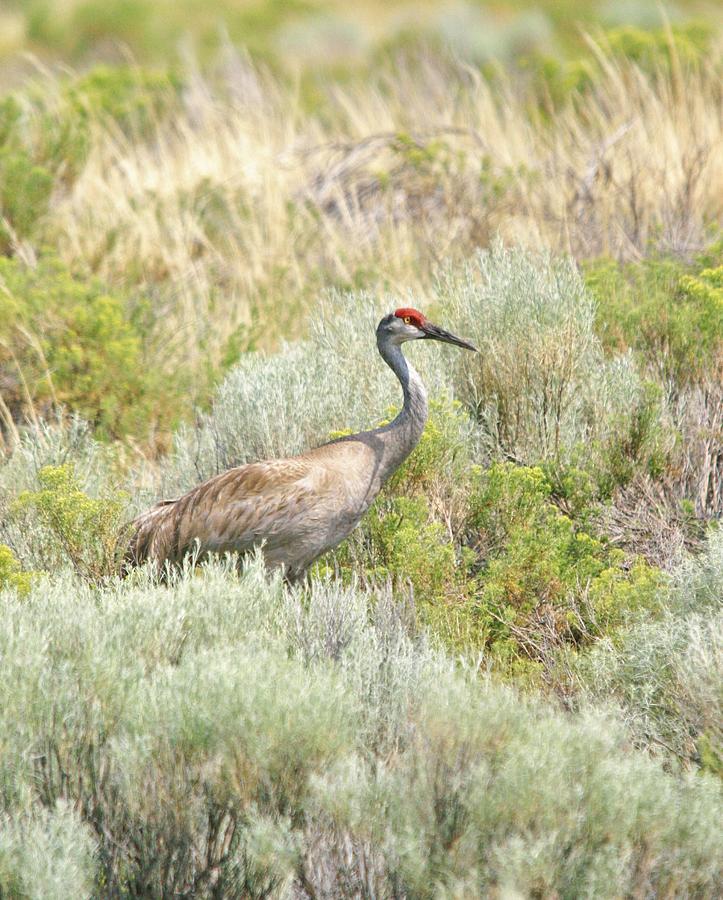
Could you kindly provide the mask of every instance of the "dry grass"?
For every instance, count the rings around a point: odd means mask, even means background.
[[[612,505],[606,509],[601,525],[613,543],[632,553],[640,553],[654,564],[670,570],[689,552],[698,552],[704,544],[706,522],[719,522],[723,513],[723,386],[714,376],[708,381],[683,390],[669,405],[666,413],[668,437],[674,436],[674,444],[667,447],[669,462],[665,472],[654,478],[646,473],[640,473],[627,484],[618,488]]]
[[[440,260],[464,256],[499,233],[505,242],[569,253],[578,259],[607,254],[620,259],[638,259],[653,245],[687,257],[704,245],[708,225],[721,219],[723,183],[721,88],[716,65],[647,74],[629,61],[612,61],[599,53],[602,74],[589,94],[546,116],[532,103],[529,91],[501,77],[494,86],[466,66],[430,58],[401,61],[369,82],[332,87],[319,112],[306,113],[297,94],[236,55],[227,59],[220,77],[191,77],[179,114],[159,124],[151,138],[142,140],[98,123],[87,163],[72,187],[58,187],[48,227],[65,260],[96,271],[112,282],[129,282],[153,293],[171,343],[168,350],[193,366],[209,348],[217,355],[235,329],[262,320],[263,331],[246,331],[263,345],[304,330],[304,315],[324,287],[379,283],[395,292],[425,293],[429,275]]]

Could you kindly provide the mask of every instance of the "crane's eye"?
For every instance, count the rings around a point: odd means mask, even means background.
[[[412,320],[410,316],[405,316],[403,320],[405,324],[407,324],[408,325],[412,323]]]

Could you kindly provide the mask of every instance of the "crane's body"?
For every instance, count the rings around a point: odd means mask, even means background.
[[[420,312],[404,308],[383,318],[376,332],[379,352],[401,382],[405,402],[396,420],[385,426],[336,440],[297,456],[243,465],[224,472],[204,482],[175,500],[162,501],[135,520],[125,566],[137,565],[151,559],[156,565],[178,565],[187,553],[244,553],[261,546],[268,568],[283,568],[287,580],[298,580],[317,558],[340,543],[357,526],[384,484],[419,442],[428,415],[427,396],[422,380],[400,351],[403,341],[427,337],[473,349],[471,345],[427,322]]]
[[[267,566],[273,568],[283,566],[288,579],[294,581],[321,555],[344,539],[356,526],[373,501],[383,483],[377,474],[378,460],[371,445],[360,440],[326,445],[296,457],[253,463],[229,470],[210,479],[176,500],[159,503],[137,520],[132,549],[136,557],[177,564],[196,544],[202,553],[246,552],[261,544]]]

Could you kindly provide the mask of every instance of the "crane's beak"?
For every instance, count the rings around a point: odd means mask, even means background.
[[[425,321],[421,328],[425,332],[424,337],[428,339],[432,339],[448,343],[473,351],[478,352],[476,347],[470,343],[435,325]]]

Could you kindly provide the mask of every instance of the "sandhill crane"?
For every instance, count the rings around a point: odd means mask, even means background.
[[[401,345],[410,340],[433,339],[475,351],[475,346],[430,323],[422,313],[412,308],[401,308],[381,319],[376,331],[378,352],[400,381],[404,399],[402,410],[390,424],[341,438],[294,457],[252,463],[233,468],[207,480],[177,499],[162,501],[133,521],[132,535],[125,560],[126,569],[150,559],[158,566],[179,564],[185,555],[194,551],[200,558],[210,553],[236,552],[240,555],[260,545],[268,568],[282,568],[288,581],[297,581],[317,558],[340,543],[357,526],[386,481],[416,447],[428,416],[427,394],[420,377],[401,352]]]

